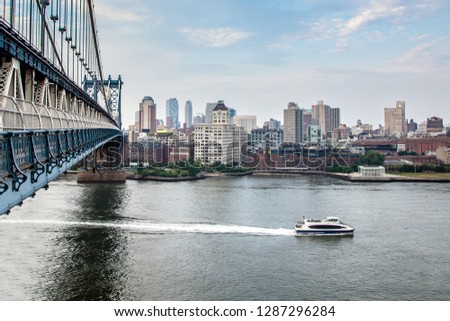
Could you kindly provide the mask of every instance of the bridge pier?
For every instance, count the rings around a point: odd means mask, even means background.
[[[121,169],[116,170],[104,170],[95,172],[87,171],[79,171],[77,174],[77,182],[80,183],[126,183],[126,176],[125,171]]]
[[[126,180],[126,175],[123,169],[124,150],[123,137],[118,137],[108,142],[92,152],[92,170],[87,170],[87,163],[85,160],[85,170],[82,171],[78,171],[77,178],[77,183],[94,183],[99,182],[106,183],[124,183]]]

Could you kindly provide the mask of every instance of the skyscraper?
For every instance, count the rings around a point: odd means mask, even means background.
[[[194,125],[197,124],[201,124],[205,123],[205,115],[201,113],[197,113],[194,118]]]
[[[166,126],[169,128],[177,128],[177,130],[180,126],[179,121],[179,107],[178,102],[176,98],[171,98],[166,101]]]
[[[385,129],[386,135],[391,135],[395,136],[400,137],[406,134],[407,128],[405,114],[405,101],[397,101],[395,108],[384,108],[385,124]]]
[[[157,127],[156,122],[156,105],[153,99],[149,96],[145,96],[139,106],[139,128],[138,128],[140,132],[152,133],[156,131]]]
[[[239,126],[242,126],[247,134],[250,134],[252,130],[257,128],[257,120],[256,115],[238,115],[233,117],[232,123]]]
[[[237,111],[235,109],[230,107],[229,109],[230,113],[230,122],[233,123],[233,120],[236,115],[237,115]]]
[[[321,126],[322,138],[332,138],[332,133],[335,128],[339,128],[340,122],[340,108],[332,108],[328,105],[325,105],[322,100],[319,100],[317,104],[312,106],[312,115],[311,124],[318,124]]]
[[[302,131],[303,131],[302,133],[304,140],[307,136],[308,138],[308,126],[312,124],[312,110],[310,109],[305,109],[303,110],[302,127],[303,125]]]
[[[205,115],[205,123],[212,123],[212,112],[216,106],[218,104],[216,103],[208,103],[206,104]]]
[[[192,102],[189,100],[187,100],[185,106],[185,120],[186,128],[190,128],[192,126],[193,116],[193,111]]]
[[[290,102],[287,109],[284,109],[284,138],[285,142],[294,143],[300,143],[303,141],[302,132],[303,132],[302,127],[303,126],[302,113],[303,111],[298,107],[296,103]]]
[[[317,105],[312,105],[312,122],[313,124],[317,123],[321,128],[321,132],[323,137],[327,137],[326,136],[327,129],[329,132],[329,126],[326,125],[330,123],[330,106],[324,104],[322,100],[318,100]]]
[[[340,108],[330,108],[330,129],[328,129],[332,132],[336,129],[340,127]]]

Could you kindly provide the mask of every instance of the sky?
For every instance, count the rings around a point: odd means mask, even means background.
[[[104,74],[123,78],[122,107],[124,128],[134,123],[134,116],[144,96],[151,96],[157,105],[157,117],[165,120],[165,101],[170,98],[177,98],[180,106],[180,121],[184,122],[184,107],[186,99],[192,101],[194,113],[205,112],[206,103],[223,100],[228,107],[235,108],[238,115],[256,115],[259,127],[271,117],[283,121],[283,111],[291,101],[303,108],[309,108],[319,100],[332,107],[341,107],[341,122],[351,126],[359,119],[376,127],[384,122],[384,107],[394,107],[397,100],[406,101],[406,118],[421,122],[432,116],[442,117],[445,123],[450,123],[450,2],[446,0],[382,0],[376,1],[334,0],[94,0]]]

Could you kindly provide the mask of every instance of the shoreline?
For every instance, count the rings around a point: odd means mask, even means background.
[[[378,177],[365,177],[352,174],[335,173],[319,171],[291,170],[270,170],[268,171],[255,171],[253,175],[261,176],[278,175],[311,175],[324,176],[339,179],[353,183],[354,182],[379,183],[402,182],[432,183],[450,183],[450,178],[431,178],[415,177],[411,177],[396,175],[387,174],[386,176]]]
[[[290,176],[295,175],[318,176],[323,176],[338,179],[352,183],[393,183],[398,182],[413,183],[450,183],[450,178],[444,177],[441,178],[437,177],[430,178],[422,177],[415,177],[387,174],[386,176],[376,177],[368,177],[360,176],[355,173],[348,174],[319,171],[310,171],[295,169],[278,169],[274,170],[256,170],[244,172],[231,173],[224,173],[220,172],[214,173],[210,173],[204,172],[194,177],[190,176],[178,177],[148,176],[126,173],[125,180],[146,181],[173,182],[192,181],[209,178],[222,177],[239,177],[252,175],[259,176]],[[77,171],[68,171],[68,174],[77,174]],[[80,182],[89,182],[89,180],[83,181]]]
[[[174,182],[191,181],[204,179],[207,178],[203,175],[195,176],[196,177],[191,176],[179,177],[173,177],[153,176],[145,176],[134,174],[129,174],[125,176],[127,180],[145,181],[149,181],[170,182]]]
[[[191,176],[177,177],[152,176],[144,176],[136,174],[127,174],[125,179],[140,181],[153,181],[170,182],[174,182],[191,181],[204,179],[208,178],[219,177],[224,177],[228,176],[232,177],[236,177],[252,175],[254,173],[251,171],[246,171],[248,172],[236,173],[201,173],[195,177]]]

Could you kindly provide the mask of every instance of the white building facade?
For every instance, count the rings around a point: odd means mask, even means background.
[[[206,165],[211,165],[217,163],[228,165],[239,165],[241,162],[241,155],[240,148],[245,142],[246,134],[243,126],[235,126],[230,123],[230,113],[223,101],[219,101],[213,110],[211,115],[212,123],[196,124],[194,127],[194,141],[195,145],[194,152],[194,158],[202,163]]]
[[[385,176],[385,168],[382,166],[358,166],[358,174],[364,177],[378,177]]]

